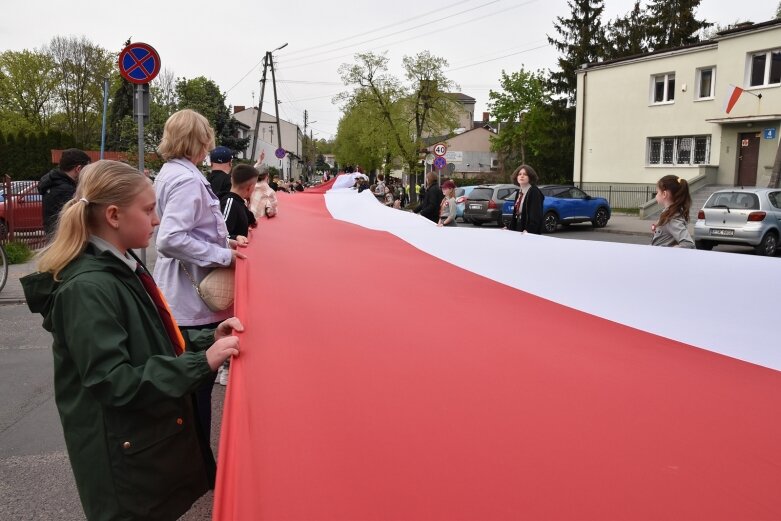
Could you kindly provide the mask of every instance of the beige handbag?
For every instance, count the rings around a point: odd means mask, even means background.
[[[180,265],[188,277],[199,296],[211,311],[217,312],[228,309],[234,303],[235,287],[235,272],[233,267],[221,268],[214,268],[205,276],[199,284],[196,284],[192,276],[180,261]]]

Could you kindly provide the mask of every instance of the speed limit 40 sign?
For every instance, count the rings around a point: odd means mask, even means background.
[[[436,156],[441,157],[445,155],[447,151],[447,147],[445,143],[439,143],[434,146],[433,151]]]

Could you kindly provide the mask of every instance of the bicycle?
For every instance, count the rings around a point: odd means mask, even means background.
[[[8,261],[6,253],[4,247],[0,242],[0,292],[4,287],[8,277]]]

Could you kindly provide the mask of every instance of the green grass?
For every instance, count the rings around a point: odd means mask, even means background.
[[[636,208],[612,208],[612,213],[616,214],[620,214],[639,215],[639,208],[635,207]]]
[[[4,245],[4,247],[9,264],[18,264],[26,262],[33,256],[33,253],[25,243],[14,241]]]

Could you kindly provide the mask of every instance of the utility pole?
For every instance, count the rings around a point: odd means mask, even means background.
[[[308,112],[305,108],[304,113],[304,130],[303,134],[304,138],[303,149],[304,147],[303,153],[305,166],[308,162],[308,156],[306,142],[307,131],[308,119]]]
[[[261,81],[261,90],[255,128],[251,159],[256,160],[255,155],[256,151],[259,128],[261,121],[262,108],[264,99],[267,74],[268,69],[271,68],[272,83],[274,98],[275,113],[276,117],[278,148],[282,148],[281,141],[281,126],[279,118],[279,110],[278,106],[279,102],[277,95],[274,66],[273,61],[273,53],[289,45],[285,43],[272,51],[266,51],[263,61],[263,71]],[[273,140],[273,131],[272,133],[272,142]]]

